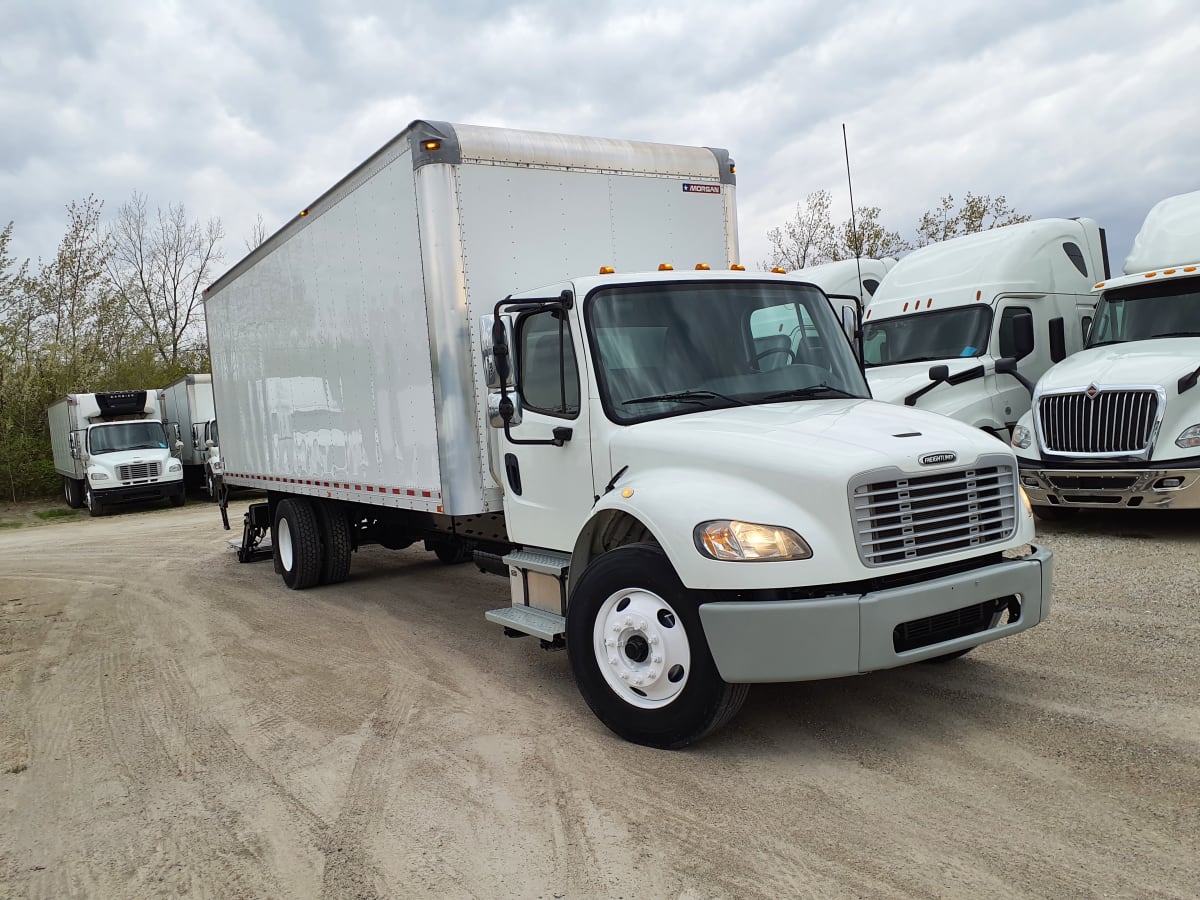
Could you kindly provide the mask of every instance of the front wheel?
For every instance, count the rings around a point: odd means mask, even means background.
[[[684,588],[662,550],[655,545],[637,543],[605,553],[587,566],[572,594],[567,611],[566,640],[569,659],[578,688],[591,709],[610,730],[629,741],[658,748],[677,749],[698,740],[721,727],[735,715],[748,693],[748,685],[727,683],[721,679],[704,637],[694,596]]]
[[[84,491],[84,502],[91,517],[100,517],[104,515],[106,511],[102,503],[96,496],[89,483],[85,482]]]

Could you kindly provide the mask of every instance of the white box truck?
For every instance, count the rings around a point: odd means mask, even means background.
[[[101,516],[116,504],[166,499],[174,506],[184,505],[183,465],[172,454],[170,438],[161,420],[157,390],[129,390],[108,392],[70,394],[50,406],[47,411],[55,469],[63,478],[65,500],[72,509],[86,506],[92,516]]]
[[[1037,382],[1031,411],[1017,424],[1012,441],[1020,460],[1022,480],[1038,514],[1045,518],[1063,518],[1084,509],[1200,508],[1200,390],[1195,390],[1200,373],[1200,191],[1164,199],[1150,210],[1125,262],[1123,275],[1094,285],[1098,303],[1086,348],[1050,369]]]
[[[168,433],[184,444],[179,455],[184,468],[184,483],[190,487],[202,486],[206,495],[214,501],[217,497],[217,485],[220,474],[219,447],[211,373],[198,373],[185,376],[160,391],[160,404]]]
[[[888,272],[868,304],[863,326],[863,351],[872,395],[877,399],[927,409],[956,418],[1008,441],[1013,427],[1030,406],[1030,384],[1055,363],[1082,349],[1096,304],[1091,285],[1109,275],[1104,231],[1091,219],[1048,218],[983,231],[923,247],[904,257]]]
[[[1008,446],[941,416],[874,402],[828,299],[818,288],[780,275],[730,271],[736,260],[733,165],[724,151],[417,121],[215,283],[206,294],[206,311],[227,481],[268,491],[245,515],[241,559],[270,531],[276,568],[292,589],[344,580],[355,548],[368,542],[399,549],[424,540],[446,563],[470,559],[509,580],[512,603],[485,615],[512,636],[533,635],[547,648],[566,648],[579,691],[605,725],[628,740],[659,747],[681,747],[724,724],[741,705],[750,683],[829,678],[957,655],[1038,624],[1050,609],[1051,554],[1032,545],[1033,523]],[[758,365],[759,340],[804,325],[809,339],[786,366]],[[641,271],[684,260],[713,269]]]

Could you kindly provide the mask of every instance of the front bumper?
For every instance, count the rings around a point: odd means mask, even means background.
[[[906,586],[862,594],[807,600],[763,601],[724,601],[700,604],[699,613],[709,647],[723,680],[733,683],[784,682],[838,677],[891,668],[977,646],[1033,627],[1048,616],[1051,604],[1052,552],[1035,546],[1031,555]],[[1014,596],[1019,604],[1019,615],[1008,620],[1000,612],[978,631],[906,650],[906,637],[924,630],[933,635],[974,608],[1007,607]]]
[[[1200,508],[1200,468],[1172,468],[1171,463],[1151,464],[1136,468],[1050,468],[1041,463],[1019,459],[1021,483],[1034,506],[1097,508],[1191,509]]]
[[[166,499],[184,494],[185,486],[182,478],[178,480],[143,483],[106,488],[99,488],[93,485],[92,489],[96,498],[101,504],[109,505]]]

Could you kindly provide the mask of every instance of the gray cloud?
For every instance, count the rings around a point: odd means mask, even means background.
[[[426,3],[238,2],[146,6],[129,2],[29,4],[0,0],[0,225],[15,220],[14,248],[20,256],[50,258],[65,226],[64,204],[94,192],[113,213],[136,189],[160,206],[183,201],[193,218],[221,217],[227,229],[226,264],[236,261],[258,213],[275,229],[416,117],[728,148],[739,165],[739,217],[744,262],[754,264],[767,255],[766,229],[783,222],[809,191],[830,189],[840,217],[848,214],[840,125],[847,124],[858,203],[881,206],[885,222],[905,234],[941,194],[1004,193],[1015,208],[1035,216],[1089,215],[1109,228],[1114,266],[1119,267],[1145,210],[1165,195],[1196,188],[1200,143],[1191,97],[1200,69],[1194,57],[1200,26],[1180,20],[1178,7],[1160,0],[1063,4],[859,0],[839,4],[756,0],[740,4],[692,2],[648,8],[633,2],[526,3],[503,5],[475,0]]]

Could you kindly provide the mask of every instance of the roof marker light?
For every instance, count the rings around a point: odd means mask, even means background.
[[[607,275],[614,274],[615,268],[611,266],[601,266],[599,270],[599,274],[603,275]]]
[[[975,299],[977,302],[981,300],[982,295],[982,291],[981,290],[977,290]]]
[[[772,267],[771,272],[775,274],[786,274],[787,270],[781,267]]]
[[[309,209],[305,209],[300,211],[299,215],[300,217],[304,217],[308,215],[309,213]]]
[[[730,266],[730,271],[745,271],[745,266],[739,263],[735,263]]]
[[[870,318],[872,314],[873,310],[869,309],[868,309],[864,318],[864,320]]]
[[[697,263],[694,270],[703,271],[708,271],[711,267],[706,263]]]
[[[929,298],[926,303],[926,307],[927,309],[932,305],[933,299],[934,298]]]
[[[1173,269],[1167,269],[1163,271],[1164,276],[1165,275],[1171,275],[1176,274],[1177,269],[1171,268]]]
[[[1158,273],[1156,272],[1148,272],[1144,274],[1144,278],[1150,279],[1151,278],[1156,277]]]
[[[1093,289],[1099,289],[1103,288],[1106,282],[1101,282],[1095,284]]]
[[[907,312],[910,304],[906,302],[903,307],[902,312]]]
[[[658,267],[658,271],[673,271],[674,269],[673,265],[669,263],[661,263]]]
[[[1182,270],[1186,273],[1194,272],[1198,268],[1195,266],[1187,266]]]

